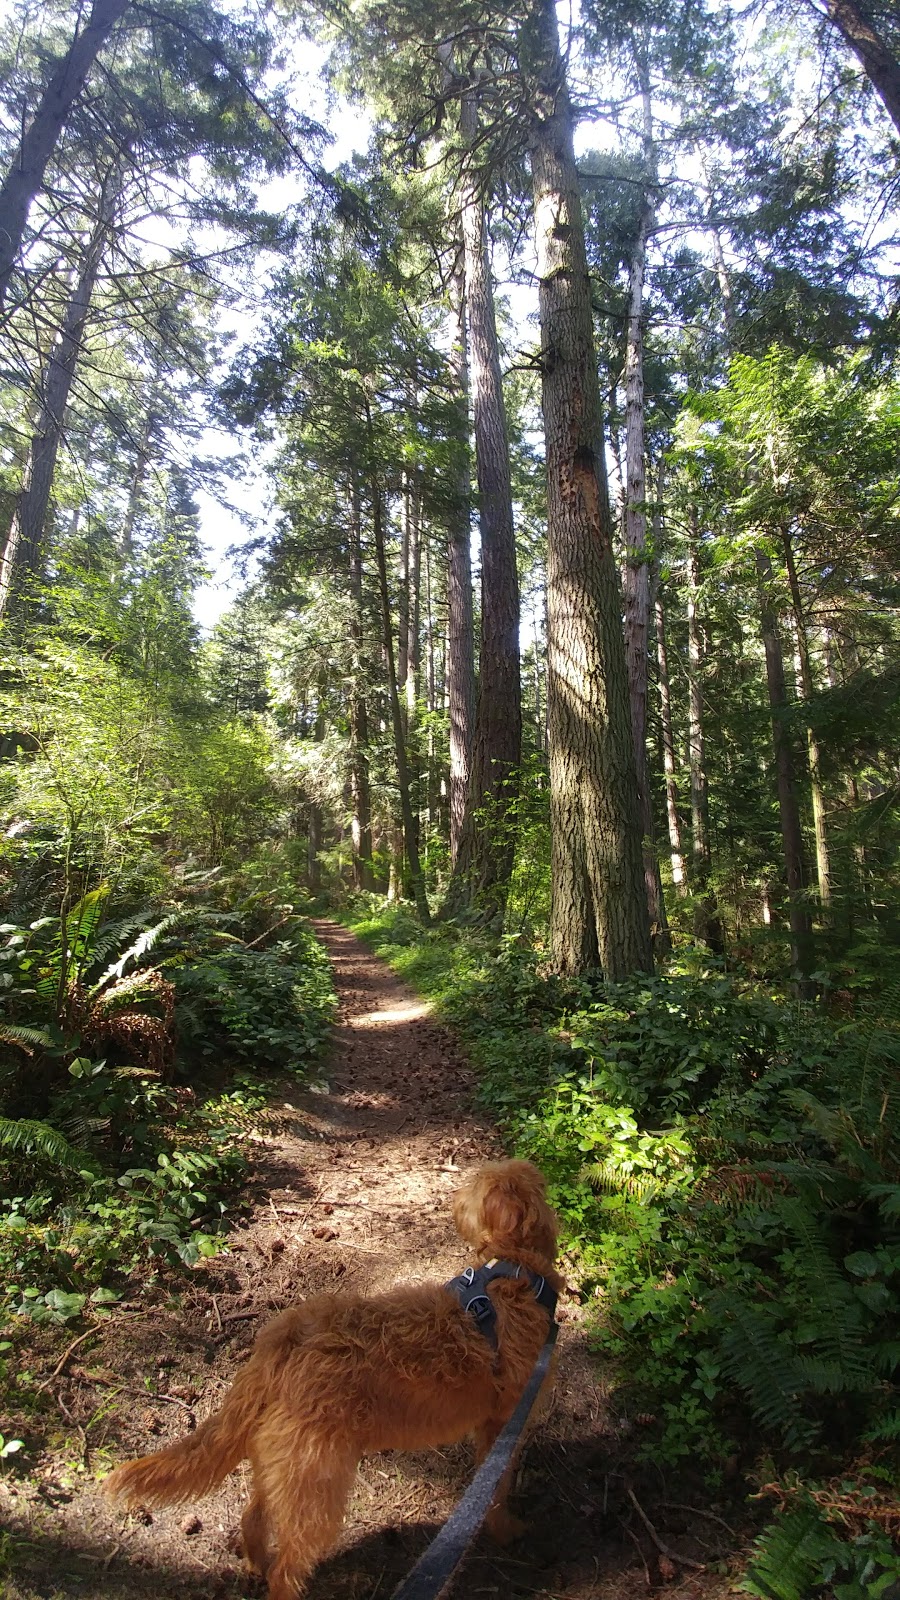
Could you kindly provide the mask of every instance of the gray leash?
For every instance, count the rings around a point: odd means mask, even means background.
[[[555,1321],[551,1321],[548,1336],[517,1406],[454,1511],[414,1567],[393,1593],[391,1600],[437,1600],[445,1591],[466,1551],[485,1520],[497,1488],[513,1457],[515,1449],[549,1368],[558,1329]]]

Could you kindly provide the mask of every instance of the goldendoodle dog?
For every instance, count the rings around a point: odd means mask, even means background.
[[[263,1328],[219,1411],[191,1433],[160,1452],[122,1465],[107,1480],[107,1492],[131,1508],[183,1502],[211,1491],[247,1457],[253,1465],[253,1491],[241,1521],[245,1552],[250,1565],[267,1578],[269,1600],[297,1600],[311,1571],[336,1542],[360,1457],[373,1452],[434,1447],[472,1435],[481,1461],[514,1409],[547,1336],[562,1279],[554,1270],[558,1226],[546,1199],[543,1175],[529,1162],[513,1160],[485,1165],[454,1196],[453,1216],[459,1234],[473,1249],[479,1264],[448,1284],[401,1286],[378,1296],[322,1294],[284,1312]],[[523,1530],[505,1508],[509,1472],[492,1505],[486,1524],[496,1538],[505,1542]]]

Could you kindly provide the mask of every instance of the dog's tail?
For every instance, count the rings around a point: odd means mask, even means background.
[[[246,1373],[240,1373],[221,1409],[190,1433],[160,1452],[124,1463],[111,1474],[104,1484],[105,1492],[129,1508],[177,1503],[201,1497],[216,1487],[246,1457],[252,1434],[264,1408],[258,1385],[242,1381]]]

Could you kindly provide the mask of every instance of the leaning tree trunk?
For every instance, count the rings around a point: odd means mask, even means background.
[[[523,37],[523,64],[534,71],[535,87],[530,136],[540,303],[542,390],[548,493],[548,699],[552,874],[551,938],[553,963],[559,971],[581,973],[601,965],[610,980],[653,967],[643,870],[640,821],[617,578],[603,451],[602,421],[579,185],[573,150],[573,116],[560,52],[555,0],[537,0]]]
[[[692,878],[695,897],[695,932],[714,952],[722,953],[723,935],[714,895],[709,887],[712,859],[709,824],[709,794],[706,768],[703,693],[703,673],[705,658],[705,647],[698,607],[699,581],[699,535],[694,515],[687,564],[688,682],[689,700],[689,756],[692,826]]]
[[[465,315],[464,265],[461,256],[451,284],[456,325],[451,362],[460,415],[459,464],[455,498],[448,531],[448,613],[447,668],[449,711],[449,759],[450,841],[451,867],[457,862],[469,780],[475,704],[474,632],[470,534],[471,482],[468,425],[469,388]]]
[[[864,5],[858,0],[823,0],[826,13],[856,55],[900,134],[900,59]],[[815,5],[816,14],[822,16],[817,5]]]
[[[52,74],[30,123],[23,133],[16,155],[0,188],[0,310],[4,303],[12,272],[20,251],[30,205],[41,186],[48,162],[70,113],[101,48],[126,8],[129,0],[94,0],[89,18]]]
[[[645,193],[631,259],[625,371],[625,451],[624,540],[625,548],[624,585],[626,658],[633,741],[643,837],[643,866],[649,918],[656,948],[662,954],[670,948],[655,836],[647,747],[647,721],[650,606],[650,570],[647,544],[643,346],[643,296],[647,242],[654,220],[649,193]],[[653,181],[654,157],[649,85],[643,84],[645,162],[647,188]]]
[[[446,908],[450,915],[472,910],[484,922],[502,926],[515,849],[512,815],[516,800],[521,756],[521,687],[519,641],[520,608],[508,438],[483,201],[477,173],[467,173],[462,205],[466,298],[481,546],[481,621],[478,688],[466,809]],[[463,143],[471,150],[477,131],[477,114],[472,94],[463,93],[460,122]]]
[[[101,215],[88,242],[77,282],[67,305],[61,332],[52,346],[42,385],[41,403],[13,519],[0,562],[0,616],[19,614],[28,583],[34,580],[43,566],[46,527],[56,463],[67,407],[110,220],[112,201],[108,198],[103,200]]]
[[[814,966],[814,949],[810,917],[803,898],[806,879],[802,834],[794,759],[786,718],[788,706],[782,645],[771,595],[773,576],[771,559],[764,551],[756,550],[756,564],[759,592],[761,632],[765,655],[767,684],[772,727],[780,821],[788,892],[792,967],[795,978],[803,989]]]
[[[807,747],[814,826],[819,899],[824,912],[828,915],[832,894],[832,878],[822,776],[821,749],[813,727],[807,723]],[[784,529],[782,538],[795,627],[801,689],[804,701],[810,703],[815,692],[808,638],[799,581],[790,532]]]

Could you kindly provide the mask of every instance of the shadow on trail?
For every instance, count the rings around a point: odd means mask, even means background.
[[[458,1571],[451,1593],[457,1598],[496,1594],[515,1598],[608,1596],[628,1600],[660,1582],[659,1553],[629,1500],[608,1440],[593,1432],[564,1440],[536,1437],[527,1452],[510,1505],[529,1530],[517,1543],[502,1549],[481,1532]],[[183,1538],[184,1563],[170,1547],[160,1559],[144,1544],[142,1554],[123,1549],[133,1532],[94,1541],[87,1526],[74,1547],[40,1529],[12,1536],[7,1567],[12,1583],[0,1581],[2,1600],[57,1600],[61,1571],[66,1573],[64,1594],[104,1600],[264,1600],[265,1585],[248,1575],[222,1535],[219,1560],[193,1561],[190,1537]],[[343,1547],[314,1572],[305,1600],[387,1600],[439,1530],[443,1520],[416,1508],[377,1528],[348,1526]],[[679,1600],[709,1594],[709,1578],[678,1564],[677,1555],[710,1565],[723,1559],[734,1542],[710,1521],[700,1522],[675,1496],[690,1491],[675,1478],[668,1486],[661,1477],[653,1499],[649,1483],[638,1488],[661,1536],[675,1556]],[[474,1471],[466,1446],[449,1451],[370,1457],[362,1470],[396,1478],[407,1495],[456,1502]]]
[[[89,1529],[84,1529],[85,1545],[79,1549],[38,1529],[11,1538],[7,1581],[0,1580],[2,1600],[54,1600],[60,1593],[60,1573],[65,1572],[65,1594],[99,1600],[237,1600],[264,1600],[265,1586],[244,1571],[238,1558],[223,1548],[223,1565],[203,1573],[190,1558],[190,1538],[185,1538],[184,1564],[167,1551],[162,1559],[122,1551],[111,1538],[93,1548]],[[502,1551],[485,1535],[479,1536],[460,1571],[453,1592],[458,1596],[495,1592],[524,1597],[542,1595],[557,1579],[563,1563],[569,1572],[580,1556],[573,1546],[571,1509],[563,1504],[552,1479],[544,1481],[535,1464],[527,1468],[531,1486],[515,1498],[516,1510],[530,1526],[528,1538]],[[349,1530],[346,1546],[316,1569],[305,1600],[387,1600],[441,1527],[438,1519],[414,1516],[375,1530]],[[425,1493],[431,1487],[427,1470],[439,1463],[410,1457],[375,1458],[385,1468],[419,1467],[416,1481]],[[580,1563],[586,1575],[596,1574],[599,1529],[595,1529]],[[454,1496],[463,1491],[469,1476],[465,1474],[452,1485]]]

